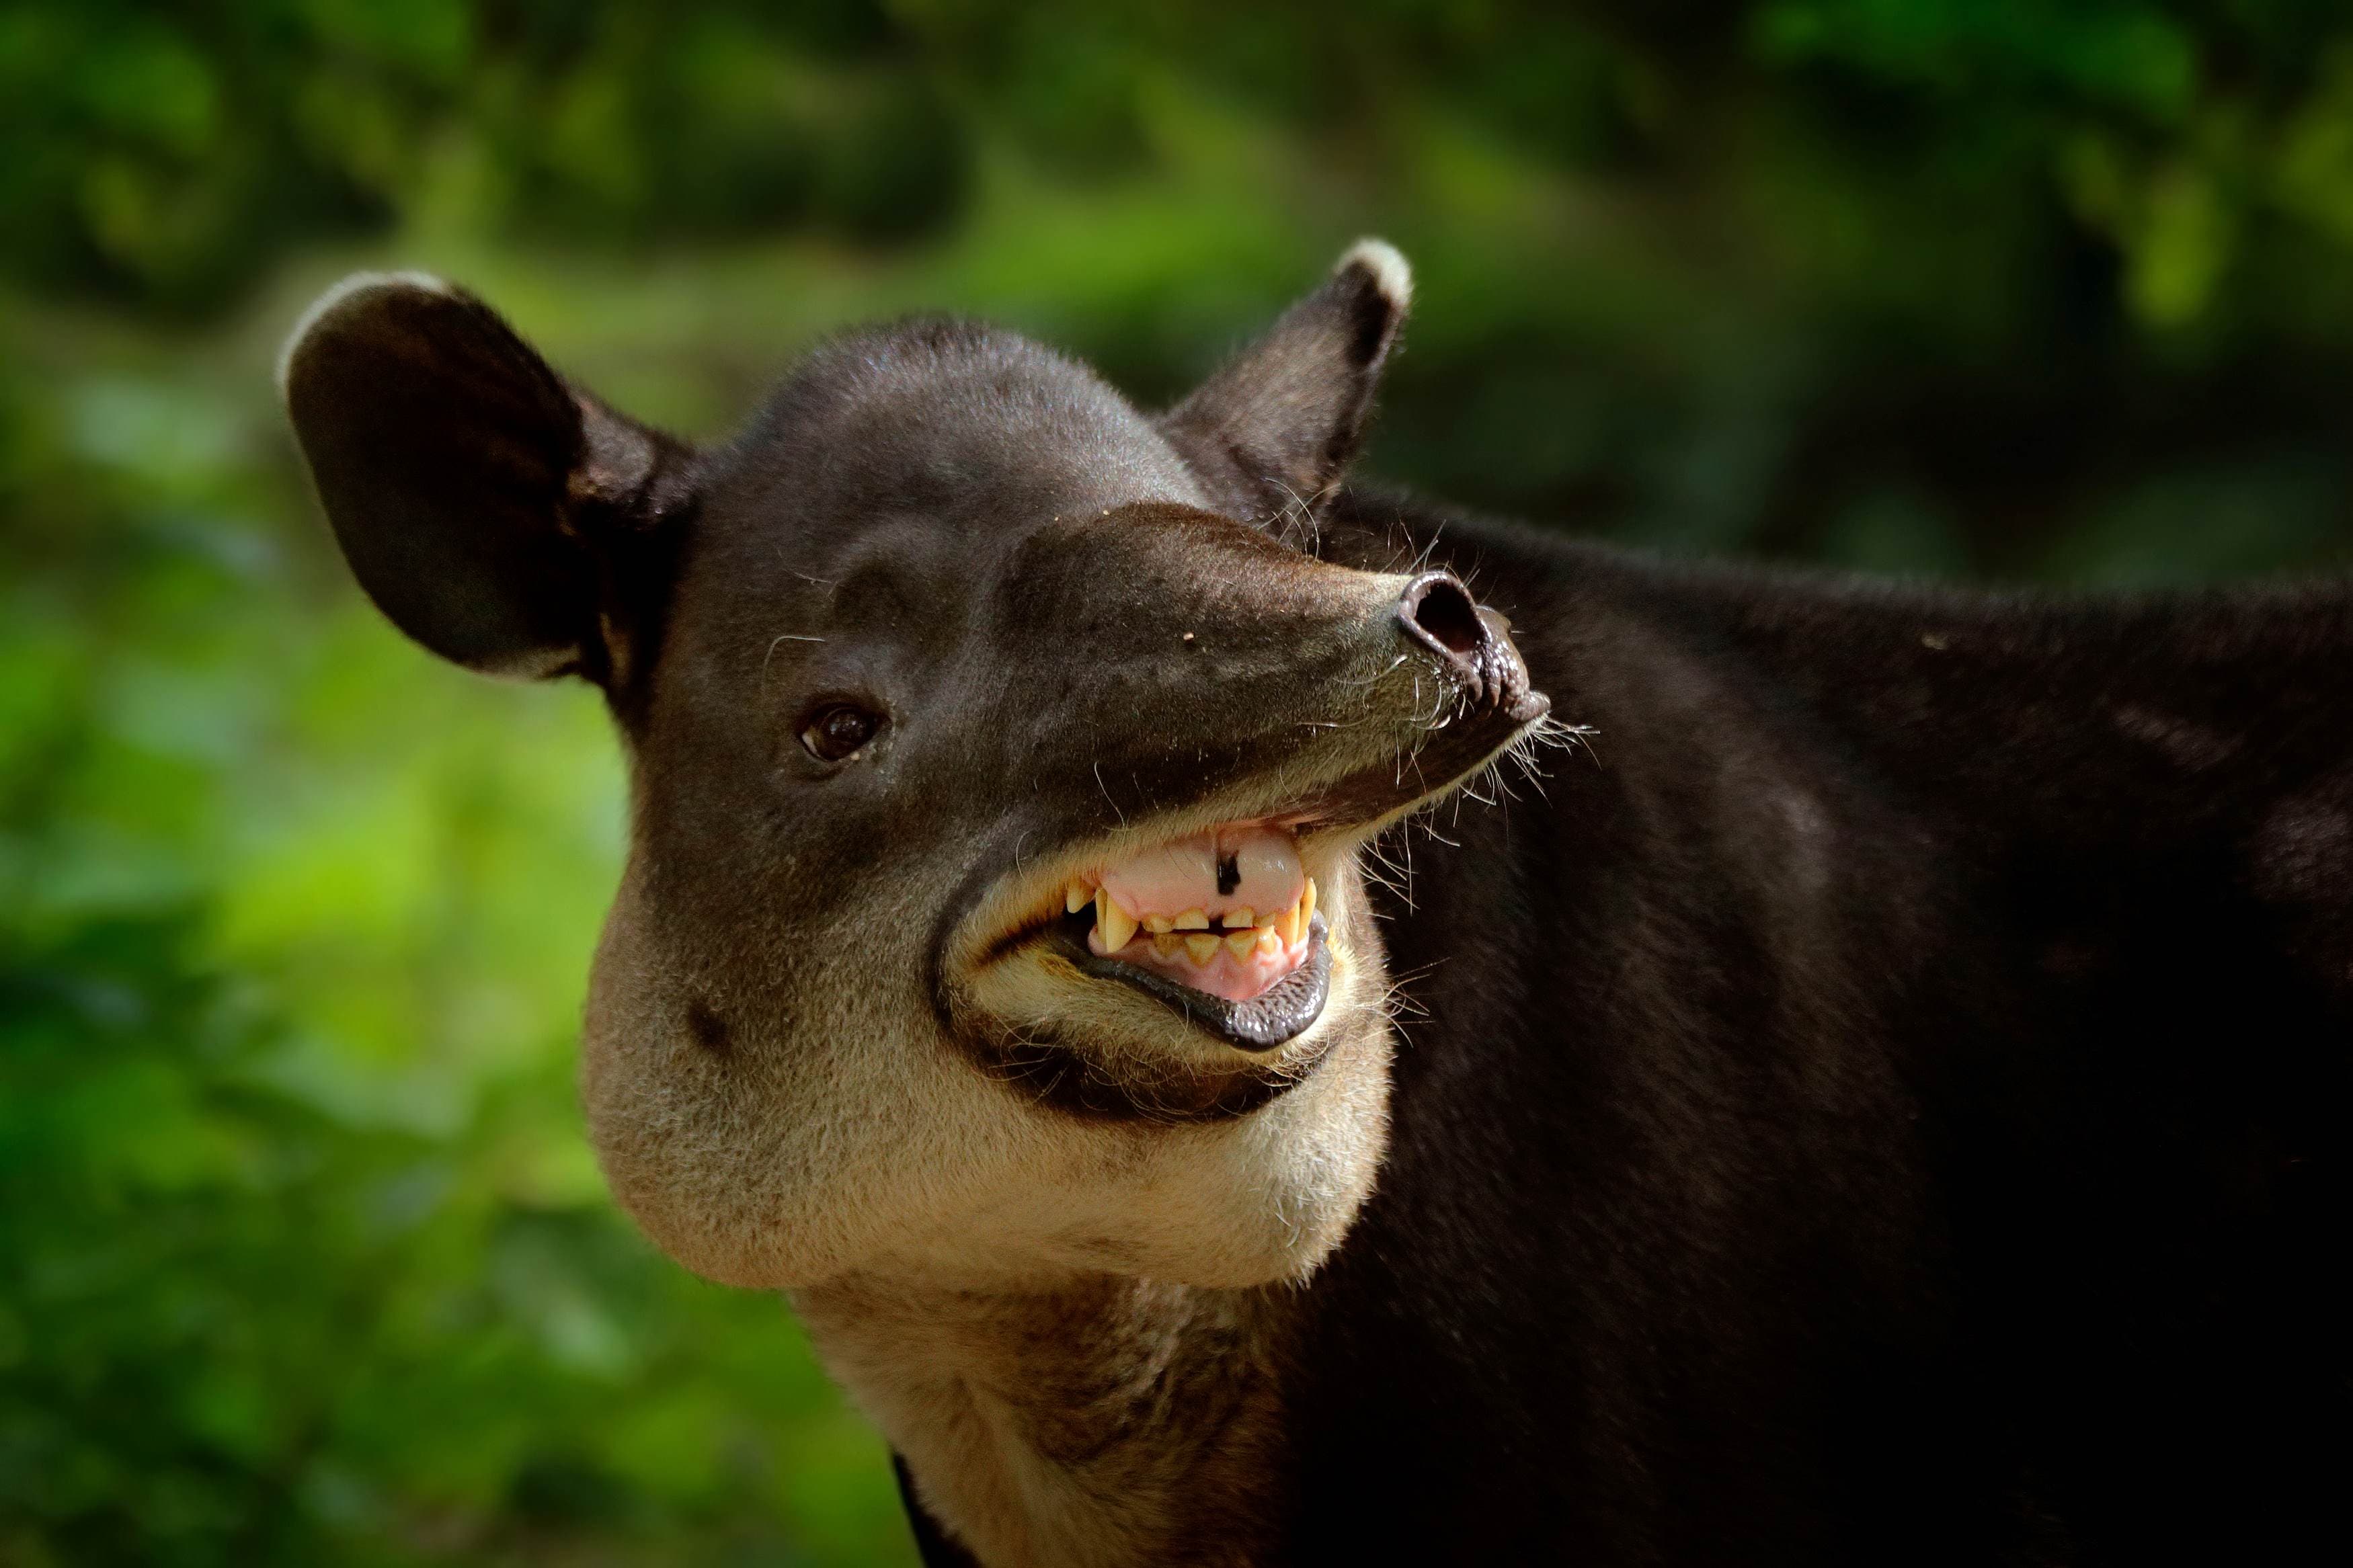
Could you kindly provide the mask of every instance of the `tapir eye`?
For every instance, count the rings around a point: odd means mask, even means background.
[[[831,702],[813,711],[801,731],[802,743],[814,757],[826,762],[839,762],[850,758],[872,740],[882,721],[878,714],[851,703]]]

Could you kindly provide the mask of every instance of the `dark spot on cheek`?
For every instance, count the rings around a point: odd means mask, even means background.
[[[1218,891],[1220,896],[1230,896],[1238,887],[1240,877],[1237,856],[1229,856],[1219,858],[1216,869],[1216,879]]]
[[[715,1057],[725,1058],[732,1056],[732,1037],[726,1021],[705,1003],[697,1000],[690,1004],[687,1013],[687,1025],[697,1045]]]

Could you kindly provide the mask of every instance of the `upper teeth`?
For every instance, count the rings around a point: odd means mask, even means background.
[[[1141,931],[1159,939],[1157,950],[1166,954],[1174,950],[1186,952],[1198,963],[1208,963],[1222,944],[1237,958],[1247,958],[1254,952],[1271,955],[1304,939],[1316,907],[1317,890],[1313,878],[1303,878],[1301,895],[1285,910],[1262,911],[1242,907],[1227,911],[1214,923],[1201,907],[1174,916],[1140,914],[1122,905],[1106,888],[1088,878],[1072,879],[1065,887],[1065,911],[1075,912],[1093,903],[1096,918],[1096,945],[1106,954],[1120,952]],[[1208,934],[1219,926],[1226,935]]]
[[[1097,925],[1105,953],[1115,952],[1126,945],[1137,930],[1138,922],[1134,916],[1116,903],[1107,890],[1098,889],[1095,896]]]

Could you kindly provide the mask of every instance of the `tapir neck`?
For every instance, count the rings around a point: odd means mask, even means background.
[[[1297,1300],[1288,1289],[1206,1289],[1105,1275],[1084,1277],[1029,1290],[968,1290],[861,1277],[797,1293],[793,1300],[824,1361],[907,1461],[924,1507],[985,1564],[1244,1563],[1262,1560],[1286,1495],[1279,1376]]]

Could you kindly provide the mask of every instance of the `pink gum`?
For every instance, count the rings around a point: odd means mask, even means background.
[[[1289,909],[1304,892],[1304,875],[1290,837],[1266,826],[1246,826],[1223,827],[1149,849],[1103,871],[1101,883],[1117,904],[1138,918],[1155,915],[1174,918],[1194,910],[1201,910],[1214,924],[1228,911],[1247,908],[1262,920]],[[1227,854],[1236,857],[1240,878],[1231,894],[1217,892],[1217,863]]]

